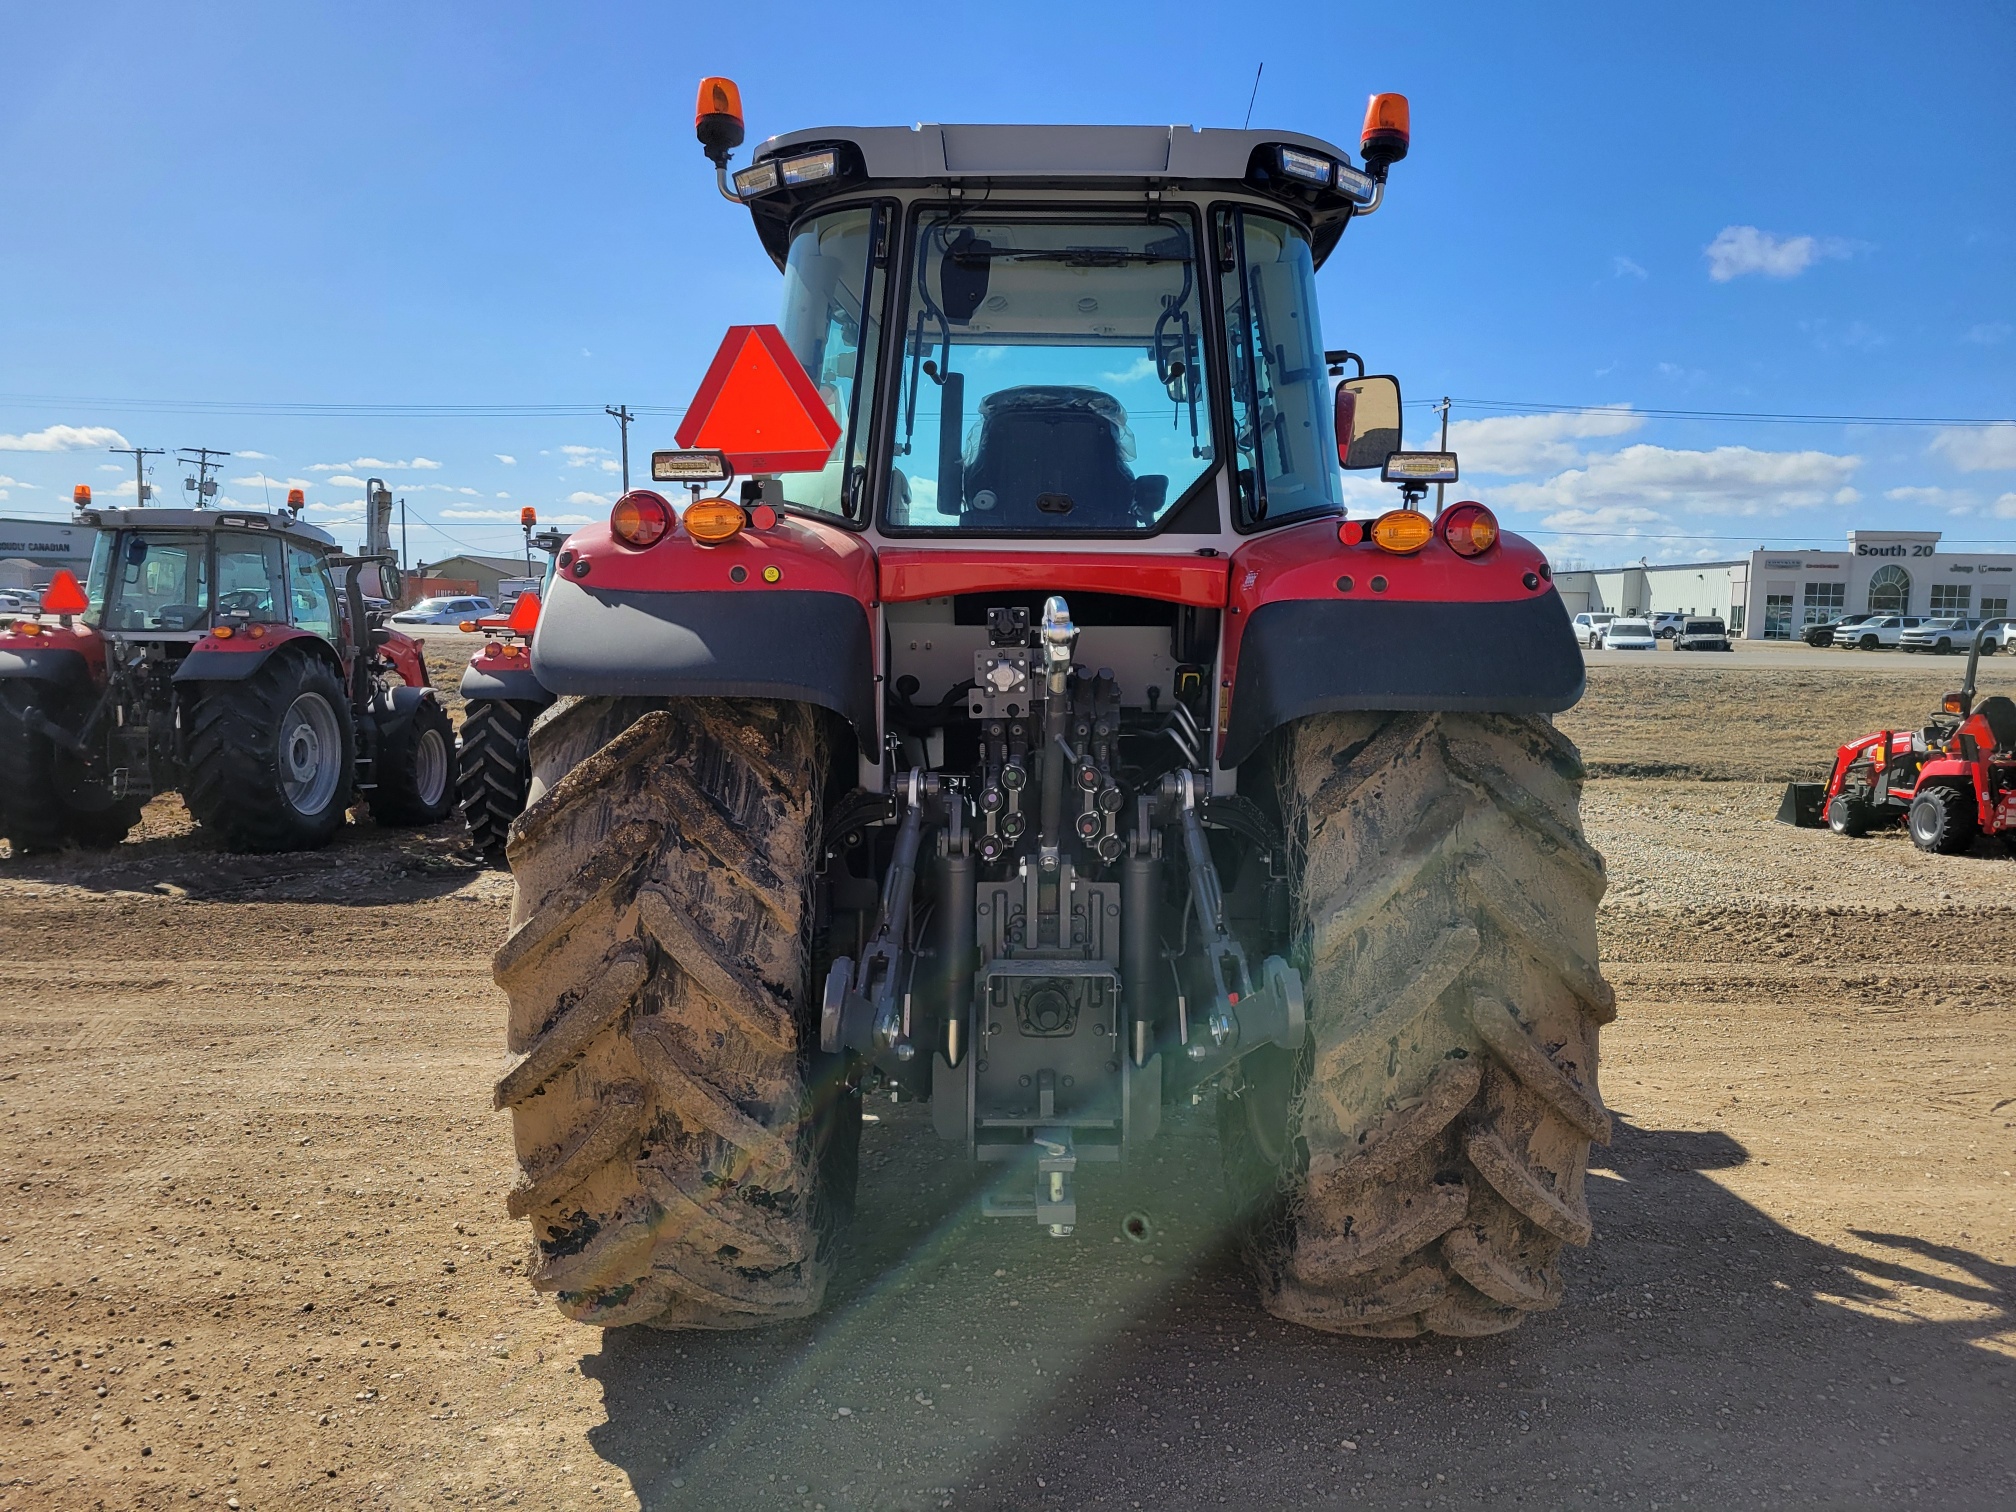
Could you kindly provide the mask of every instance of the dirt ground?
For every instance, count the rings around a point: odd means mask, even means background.
[[[561,1320],[524,1278],[525,1231],[502,1211],[514,1174],[506,1116],[490,1111],[504,1009],[486,966],[508,907],[509,878],[476,868],[453,828],[396,836],[360,824],[325,853],[255,860],[209,849],[171,800],[153,805],[141,836],[109,856],[0,861],[0,1220],[0,1508],[626,1507],[803,1509],[1375,1506],[1995,1508],[2016,1504],[2016,863],[1995,852],[1926,858],[1899,835],[1854,842],[1771,824],[1778,781],[1812,774],[1844,735],[1919,720],[1958,671],[1943,661],[1914,672],[1595,667],[1586,703],[1562,720],[1593,763],[1585,817],[1613,872],[1602,934],[1622,1013],[1604,1037],[1603,1091],[1621,1126],[1590,1184],[1598,1239],[1569,1263],[1565,1305],[1498,1339],[1398,1344],[1310,1335],[1259,1313],[1226,1240],[1208,1105],[1179,1116],[1146,1171],[1088,1175],[1073,1239],[978,1216],[981,1187],[914,1108],[877,1105],[864,1145],[863,1213],[822,1316],[761,1334],[594,1333]],[[1983,683],[2016,686],[2016,658],[1999,658]],[[1149,1217],[1148,1243],[1122,1239],[1127,1212]]]

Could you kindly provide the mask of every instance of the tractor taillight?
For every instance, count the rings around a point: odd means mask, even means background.
[[[1488,508],[1474,501],[1463,501],[1448,508],[1436,523],[1436,530],[1453,551],[1467,558],[1475,558],[1488,550],[1498,541],[1499,531],[1495,517]]]
[[[1397,509],[1381,515],[1371,526],[1371,539],[1380,548],[1394,554],[1411,554],[1423,548],[1433,538],[1434,526],[1427,516],[1415,510]]]
[[[610,530],[618,541],[630,547],[640,549],[653,545],[667,534],[674,522],[671,507],[663,497],[649,490],[634,490],[620,497],[611,511]]]
[[[682,520],[686,530],[698,544],[713,545],[724,543],[740,533],[747,523],[747,517],[741,505],[722,496],[695,500],[686,510]]]

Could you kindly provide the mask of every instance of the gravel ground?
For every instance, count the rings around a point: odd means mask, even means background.
[[[1923,858],[1898,836],[1854,842],[1771,824],[1779,780],[1810,772],[1834,740],[1883,720],[1920,716],[1949,675],[1723,671],[1593,668],[1590,698],[1564,721],[1602,774],[1586,792],[1588,829],[1613,869],[1601,931],[1622,1014],[1605,1035],[1604,1092],[1621,1125],[1590,1184],[1598,1240],[1570,1263],[1565,1305],[1496,1340],[1387,1344],[1310,1335],[1257,1311],[1227,1236],[1208,1107],[1181,1111],[1146,1169],[1086,1177],[1079,1234],[1064,1242],[978,1215],[979,1178],[933,1139],[919,1110],[878,1104],[864,1144],[863,1216],[820,1318],[756,1335],[595,1334],[560,1320],[524,1280],[524,1232],[501,1208],[514,1174],[505,1119],[489,1110],[503,1011],[486,965],[503,923],[509,879],[476,868],[452,826],[414,836],[357,826],[325,853],[255,860],[209,850],[172,801],[151,806],[144,837],[107,857],[0,863],[0,1169],[14,1197],[0,1223],[0,1508],[455,1506],[862,1509],[948,1507],[2004,1507],[2016,1502],[2016,1072],[2016,864],[1997,855]],[[1121,1237],[1130,1210],[1151,1220],[1147,1244]]]

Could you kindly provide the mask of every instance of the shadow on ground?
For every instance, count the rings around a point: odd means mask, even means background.
[[[1916,1496],[1943,1507],[2003,1507],[2016,1497],[2016,1453],[2007,1434],[2016,1371],[2006,1344],[2016,1269],[1903,1232],[1857,1232],[1853,1249],[1813,1242],[1729,1193],[1708,1175],[1744,1163],[1745,1150],[1723,1133],[1640,1130],[1624,1122],[1591,1191],[1599,1243],[1572,1266],[1566,1305],[1498,1339],[1401,1344],[1318,1336],[1260,1312],[1230,1243],[1206,1107],[1177,1120],[1148,1169],[1084,1182],[1079,1233],[1060,1242],[1019,1223],[978,1217],[978,1184],[913,1109],[888,1108],[864,1145],[863,1213],[821,1317],[767,1332],[710,1335],[622,1330],[591,1346],[581,1368],[604,1387],[607,1421],[590,1435],[597,1452],[626,1472],[646,1508],[1207,1507],[1590,1505],[1633,1497],[1636,1505],[1894,1507]],[[1121,1217],[1138,1208],[1155,1224],[1148,1244],[1123,1239]]]

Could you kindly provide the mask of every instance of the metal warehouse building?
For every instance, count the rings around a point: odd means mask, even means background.
[[[0,589],[45,587],[58,568],[68,568],[82,579],[89,566],[96,532],[83,526],[31,518],[0,518]]]
[[[1721,615],[1733,634],[1749,639],[1792,639],[1806,626],[1858,611],[1990,618],[2009,614],[2016,578],[2016,553],[1965,553],[1940,550],[1940,532],[1857,530],[1848,533],[1846,550],[1757,550],[1738,560],[1561,572],[1555,577],[1571,614],[1592,610],[1639,614],[1667,611]]]

